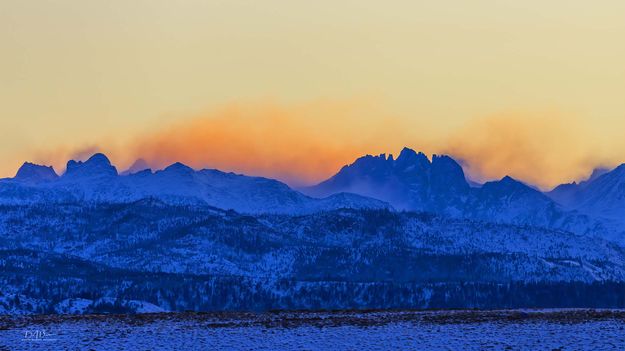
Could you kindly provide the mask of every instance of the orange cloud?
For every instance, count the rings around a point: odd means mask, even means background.
[[[164,128],[160,128],[141,136],[130,145],[131,154],[141,157],[158,169],[178,160],[195,168],[210,167],[256,175],[277,177],[293,184],[311,183],[332,175],[343,165],[364,153],[371,153],[387,147],[398,149],[402,143],[400,119],[385,117],[373,104],[361,102],[343,103],[321,101],[312,103],[292,106],[282,106],[270,103],[248,104],[233,104],[209,113],[175,123]]]
[[[178,161],[196,168],[210,168],[281,179],[293,185],[312,184],[333,175],[344,165],[365,154],[398,152],[404,145],[426,153],[448,154],[460,161],[470,178],[481,181],[499,178],[508,175],[546,189],[561,183],[585,178],[596,166],[614,166],[625,159],[625,144],[603,139],[593,128],[582,120],[551,111],[541,113],[531,112],[504,113],[487,117],[475,118],[459,128],[445,131],[430,129],[428,121],[394,117],[387,114],[374,103],[363,101],[340,102],[318,101],[307,104],[289,105],[270,103],[238,103],[148,129],[131,140],[124,141],[111,138],[78,148],[62,147],[39,153],[34,160],[46,164],[52,163],[57,171],[62,171],[68,158],[83,159],[95,151],[106,152],[121,171],[138,158],[143,158],[156,170]]]
[[[465,126],[451,133],[441,150],[463,161],[464,167],[469,176],[479,180],[488,180],[508,175],[543,188],[548,189],[563,182],[584,179],[595,166],[613,166],[619,161],[613,150],[607,152],[601,145],[601,139],[592,131],[592,126],[579,119],[550,111],[542,113],[508,113],[475,119]]]

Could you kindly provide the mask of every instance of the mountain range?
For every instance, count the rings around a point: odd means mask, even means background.
[[[146,198],[156,198],[171,204],[200,204],[252,214],[263,213],[302,214],[341,208],[368,209],[388,208],[400,211],[428,212],[456,218],[465,218],[497,223],[534,226],[605,238],[625,244],[625,164],[613,170],[596,170],[586,182],[561,185],[545,193],[508,176],[496,181],[487,182],[478,187],[470,185],[459,163],[447,155],[433,155],[431,160],[424,154],[405,147],[396,159],[392,155],[364,156],[343,167],[332,177],[314,186],[294,189],[279,181],[261,177],[253,177],[210,169],[195,170],[181,163],[175,163],[162,170],[152,172],[144,160],[139,159],[127,170],[120,174],[104,154],[96,154],[85,161],[68,161],[65,173],[58,176],[51,167],[25,162],[14,178],[0,180],[0,203],[66,202],[71,201],[102,202],[130,202]]]
[[[430,161],[426,155],[404,148],[395,160],[392,155],[365,156],[344,167],[335,175],[317,185],[300,189],[304,193],[313,196],[328,196],[341,192],[347,192],[384,200],[399,210],[431,212],[453,217],[477,219],[497,223],[509,223],[564,230],[582,234],[600,236],[624,243],[625,225],[621,222],[625,211],[625,165],[598,175],[579,185],[560,186],[551,192],[545,193],[508,176],[496,181],[488,182],[478,187],[470,185],[459,163],[448,156],[434,155]]]
[[[141,161],[136,162],[128,171],[120,174],[104,154],[95,154],[84,162],[70,160],[63,175],[57,176],[51,167],[36,165],[27,162],[19,169],[15,178],[0,180],[0,203],[31,203],[35,202],[58,203],[73,201],[98,202],[130,202],[146,198],[157,198],[168,203],[201,204],[248,213],[307,213],[338,208],[385,208],[390,206],[382,201],[349,193],[338,193],[320,199],[307,196],[290,188],[285,184],[276,180],[259,177],[252,177],[210,169],[195,170],[181,163],[175,163],[162,170],[153,172]]]
[[[12,178],[0,179],[0,313],[66,313],[233,310],[374,308],[625,307],[625,227],[624,222],[625,166],[595,172],[586,182],[561,185],[546,194],[509,176],[477,186],[468,182],[461,166],[450,156],[435,155],[431,158],[405,147],[396,159],[391,155],[363,156],[318,185],[295,190],[280,181],[207,169],[195,170],[179,162],[153,172],[142,159],[120,174],[104,154],[96,154],[85,161],[68,161],[65,173],[58,175],[51,167],[25,163]]]

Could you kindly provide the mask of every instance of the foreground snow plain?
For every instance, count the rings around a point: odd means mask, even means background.
[[[501,350],[625,350],[625,310],[567,310],[444,311],[419,312],[415,311],[318,312],[236,313],[167,313],[132,315],[84,316],[57,315],[39,316],[0,316],[0,350],[258,350]]]

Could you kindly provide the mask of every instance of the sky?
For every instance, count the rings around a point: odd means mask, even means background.
[[[0,5],[0,177],[11,177],[24,160],[53,165],[60,174],[69,158],[83,159],[95,151],[105,152],[121,170],[141,156],[157,169],[179,160],[199,169],[205,167],[279,178],[293,185],[311,184],[326,178],[362,154],[398,153],[404,145],[431,154],[448,153],[460,161],[471,178],[483,181],[508,175],[544,188],[586,177],[595,166],[613,167],[625,161],[625,2],[620,0],[588,1],[567,0],[383,1],[265,1],[71,0],[1,0]]]

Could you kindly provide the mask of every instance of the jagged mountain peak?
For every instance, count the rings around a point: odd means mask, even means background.
[[[404,147],[397,158],[394,158],[393,154],[382,153],[378,155],[367,154],[358,158],[352,163],[343,167],[337,174],[338,175],[345,171],[349,171],[353,172],[362,173],[370,172],[374,170],[386,169],[388,171],[395,169],[408,172],[413,171],[423,171],[429,168],[431,163],[427,156],[421,152],[417,152],[409,148]],[[440,156],[444,158],[448,156]]]
[[[84,177],[107,176],[116,176],[117,172],[116,168],[111,163],[107,156],[101,153],[96,153],[84,162],[72,160],[68,161],[66,171],[63,178],[77,176]]]
[[[413,169],[422,170],[426,168],[430,165],[430,161],[424,153],[420,152],[416,152],[415,150],[405,147],[404,147],[395,161],[395,167],[406,170],[411,170]]]
[[[302,189],[306,193],[313,196],[326,196],[342,192],[349,192],[378,199],[389,202],[396,208],[410,210],[427,210],[433,207],[438,208],[458,208],[462,199],[469,190],[462,168],[453,158],[445,155],[433,155],[432,162],[424,153],[405,147],[396,159],[389,155],[383,154],[376,156],[367,155],[359,158],[353,163],[342,168],[337,174],[318,185]]]
[[[464,172],[460,164],[451,157],[447,155],[438,155],[434,154],[432,158],[432,162],[431,163],[433,170],[440,171],[454,172],[454,173],[462,175],[464,178]]]
[[[420,152],[416,152],[416,151],[412,149],[407,147],[403,147],[399,154],[398,159],[409,159],[417,157],[423,157],[427,158],[427,157],[424,153]]]
[[[52,181],[58,178],[58,176],[54,170],[53,167],[49,166],[40,165],[28,162],[25,162],[18,170],[14,179],[19,181],[36,183],[48,181]]]
[[[386,154],[384,153],[380,153],[382,154],[376,155],[367,154],[358,158],[351,164],[344,166],[346,167],[357,166],[355,167],[364,166],[368,166],[376,164],[383,164],[390,160],[392,161],[392,158],[387,158]]]
[[[445,193],[449,193],[451,190],[461,194],[465,192],[470,188],[463,170],[459,163],[458,163],[452,158],[446,155],[433,155],[431,164],[430,177],[431,186],[438,192]]]

